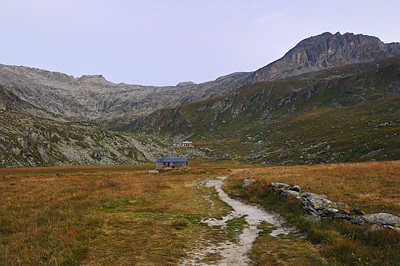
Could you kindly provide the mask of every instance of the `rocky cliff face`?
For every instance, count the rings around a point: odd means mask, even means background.
[[[320,35],[308,38],[302,41],[289,51],[280,59],[254,72],[248,79],[248,83],[276,80],[305,73],[316,71],[339,66],[357,63],[369,62],[395,56],[400,55],[400,43],[384,44],[381,40],[376,37],[363,35],[355,35],[351,33],[342,34],[338,33],[334,34],[328,33],[324,33]]]

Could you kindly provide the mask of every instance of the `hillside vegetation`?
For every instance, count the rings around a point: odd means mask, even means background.
[[[277,81],[262,82],[242,87],[237,93],[222,97],[180,106],[175,108],[159,110],[147,117],[137,119],[127,126],[119,129],[124,131],[168,137],[185,136],[190,135],[196,146],[208,148],[213,156],[218,157],[228,154],[234,157],[242,158],[252,163],[279,164],[306,164],[400,159],[400,112],[400,56],[370,63],[364,63],[315,72]]]

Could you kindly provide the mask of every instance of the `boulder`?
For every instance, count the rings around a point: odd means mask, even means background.
[[[361,226],[366,225],[367,222],[366,221],[363,217],[364,216],[355,215],[357,216],[353,216],[350,220],[351,223],[361,225]]]
[[[320,213],[321,217],[325,217],[333,219],[338,212],[338,210],[334,208],[326,208],[328,209],[323,209]]]
[[[247,178],[249,179],[245,179],[243,182],[242,187],[245,187],[250,184],[256,181],[255,180],[254,178]]]
[[[300,194],[300,193],[296,191],[292,190],[285,190],[283,191],[282,191],[280,195],[283,197],[290,198],[295,198],[301,195]]]
[[[351,219],[350,215],[350,211],[345,209],[340,209],[342,210],[338,210],[337,214],[336,212],[334,218],[340,220],[344,221],[345,220],[347,221]]]
[[[274,182],[272,183],[271,184],[271,185],[269,189],[271,192],[281,194],[279,193],[285,190],[290,188],[291,186],[287,184],[283,183]]]
[[[298,192],[301,192],[301,190],[300,186],[296,185],[291,188],[290,189],[290,190]]]
[[[301,201],[304,206],[309,206],[313,208],[318,211],[319,210],[330,208],[331,201],[327,199],[326,200],[326,195],[322,195],[311,193],[302,193],[301,196]]]
[[[391,214],[385,213],[379,213],[377,214],[368,214],[363,216],[363,217],[366,221],[367,222],[371,224],[383,225],[387,225],[396,227],[400,227],[400,217],[395,216]]]

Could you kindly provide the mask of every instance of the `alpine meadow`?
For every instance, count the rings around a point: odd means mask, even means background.
[[[181,82],[175,86],[149,86],[110,82],[102,75],[85,75],[77,77],[58,72],[22,66],[0,65],[0,265],[313,265],[400,265],[400,42],[385,43],[376,37],[362,34],[325,32],[302,40],[279,59],[252,72],[235,72],[204,83]]]

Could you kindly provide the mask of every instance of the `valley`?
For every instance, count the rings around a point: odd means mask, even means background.
[[[29,67],[0,65],[0,265],[235,265],[238,261],[242,265],[400,265],[400,225],[395,222],[368,222],[365,213],[399,219],[400,151],[400,43],[384,43],[376,37],[358,34],[323,33],[302,40],[279,59],[252,72],[237,72],[203,83],[181,82],[174,86],[145,86],[111,82],[101,75],[84,75],[80,77]],[[190,167],[155,171],[155,160],[162,157],[188,157]],[[298,189],[286,198],[270,189],[277,182]],[[318,201],[330,203],[322,209],[308,207],[307,195],[318,195]],[[194,147],[183,147],[182,141],[191,141]]]

